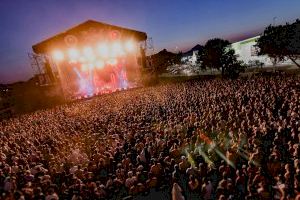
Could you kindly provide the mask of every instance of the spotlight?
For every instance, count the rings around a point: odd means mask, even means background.
[[[98,52],[101,57],[105,58],[109,57],[109,49],[106,43],[101,43],[103,44],[99,44],[98,47]]]
[[[94,61],[95,60],[95,56],[93,51],[91,47],[85,47],[83,50],[84,56],[90,61]]]
[[[79,61],[82,63],[86,62],[86,58],[82,56],[82,57],[79,58]]]
[[[116,65],[117,64],[117,60],[115,59],[111,59],[106,62],[111,65]]]
[[[95,67],[98,69],[102,69],[104,66],[105,65],[103,61],[101,60],[97,60],[95,64]]]
[[[89,63],[88,66],[88,67],[90,70],[94,69],[95,65],[93,63]]]
[[[62,61],[64,59],[64,55],[60,50],[57,50],[53,51],[52,55],[54,59],[54,60],[58,61]]]
[[[115,42],[113,43],[111,49],[112,47],[112,56],[115,57],[119,56],[123,54],[124,54],[121,43],[119,42]]]
[[[77,49],[71,48],[73,49],[69,49],[68,52],[69,59],[72,61],[76,61],[78,59],[79,55],[79,51]]]
[[[135,43],[131,40],[129,40],[125,42],[125,48],[127,52],[134,52],[136,49]]]
[[[82,64],[84,65],[81,65],[81,70],[84,72],[88,71],[88,66],[86,64]]]

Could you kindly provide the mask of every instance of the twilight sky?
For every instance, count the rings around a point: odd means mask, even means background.
[[[180,50],[185,51],[198,43],[202,44],[210,38],[219,37],[232,40],[261,32],[265,26],[273,23],[273,17],[276,17],[275,23],[280,24],[300,18],[300,1],[298,0],[219,0],[0,0],[0,83],[10,83],[16,81],[29,79],[32,75],[32,71],[27,54],[31,49],[32,45],[55,34],[71,27],[88,19],[95,20],[131,28],[147,32],[149,36],[153,38],[155,50],[156,51],[166,48],[170,51]]]

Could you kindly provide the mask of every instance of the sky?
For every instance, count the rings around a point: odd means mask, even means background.
[[[150,38],[152,36],[155,52],[165,48],[171,51],[179,50],[184,51],[198,44],[203,44],[209,39],[217,37],[233,40],[261,33],[266,26],[272,23],[279,24],[293,21],[297,18],[300,18],[300,0],[200,0],[0,0],[0,83],[11,83],[16,81],[27,80],[34,75],[27,54],[32,51],[31,46],[41,41],[80,23],[90,19],[143,31],[147,33]]]

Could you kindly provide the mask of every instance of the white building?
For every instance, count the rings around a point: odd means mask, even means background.
[[[232,47],[235,51],[235,52],[238,56],[238,60],[244,61],[247,64],[257,60],[265,64],[263,65],[265,66],[273,66],[273,64],[271,60],[268,56],[262,55],[264,56],[258,56],[257,51],[258,53],[258,50],[255,46],[257,42],[256,43],[257,39],[261,36],[257,36],[255,37],[249,38],[238,42],[232,43]],[[286,60],[286,61],[276,64],[279,65],[284,66],[287,65],[294,65],[294,63],[290,60]]]
[[[181,62],[187,64],[194,65],[198,64],[195,62],[197,62],[198,54],[199,51],[197,50],[195,50],[191,53],[193,54],[187,54],[182,56],[181,61]]]

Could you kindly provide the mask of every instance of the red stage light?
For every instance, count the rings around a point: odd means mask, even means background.
[[[114,40],[121,38],[120,37],[120,32],[116,30],[114,30],[110,32],[110,38]]]

